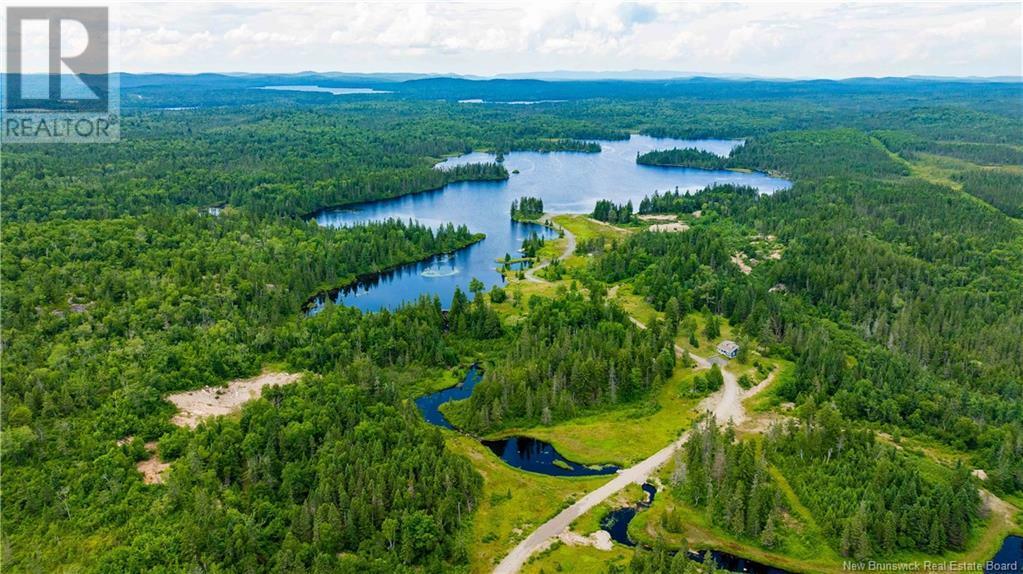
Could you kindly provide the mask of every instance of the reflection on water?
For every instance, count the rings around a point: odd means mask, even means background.
[[[643,166],[635,163],[636,153],[674,147],[695,147],[724,155],[741,142],[733,140],[704,140],[692,141],[634,136],[628,141],[602,143],[602,153],[557,152],[553,153],[515,152],[506,155],[504,163],[509,172],[520,170],[504,182],[465,182],[448,185],[444,189],[324,211],[315,217],[320,225],[341,226],[392,218],[406,221],[413,219],[432,227],[448,222],[467,225],[470,231],[486,233],[486,239],[451,255],[446,272],[441,272],[436,261],[412,264],[351,289],[340,291],[335,302],[370,310],[394,308],[423,294],[439,296],[443,305],[448,306],[456,286],[467,292],[470,280],[475,276],[489,288],[502,283],[496,260],[519,251],[523,239],[534,231],[547,238],[557,237],[554,232],[537,224],[513,222],[508,214],[512,200],[525,196],[542,197],[546,211],[560,213],[588,213],[600,198],[622,203],[632,200],[635,205],[647,194],[674,189],[693,191],[715,183],[750,185],[769,193],[789,186],[789,182],[762,174]],[[494,161],[494,156],[482,153],[472,153],[445,161],[439,166],[448,167],[468,163]]]
[[[607,465],[590,467],[570,461],[561,456],[551,444],[537,439],[516,436],[502,439],[482,441],[494,454],[513,467],[533,472],[554,476],[590,476],[614,474],[619,470],[617,466]]]

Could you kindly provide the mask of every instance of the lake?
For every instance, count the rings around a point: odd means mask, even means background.
[[[326,210],[314,216],[318,224],[337,227],[387,219],[416,220],[433,228],[447,222],[467,225],[471,231],[485,233],[487,239],[450,255],[419,263],[411,264],[340,291],[334,302],[372,311],[387,308],[392,309],[421,295],[438,295],[446,308],[457,287],[467,292],[469,281],[475,276],[489,288],[504,281],[494,260],[516,252],[532,230],[553,238],[553,232],[539,225],[511,221],[509,211],[512,200],[525,196],[541,197],[548,213],[590,213],[598,199],[609,199],[617,203],[632,201],[636,207],[643,197],[657,191],[675,190],[695,191],[712,184],[752,185],[766,194],[789,187],[791,182],[761,174],[637,165],[636,154],[656,149],[694,147],[724,156],[743,142],[735,140],[679,140],[634,135],[627,141],[601,142],[601,153],[557,152],[513,152],[505,156],[504,165],[511,174],[509,180],[496,182],[464,182],[448,185],[440,190]],[[441,169],[467,163],[496,161],[494,155],[477,152],[449,159],[437,166]],[[310,309],[315,313],[322,305],[322,301]]]

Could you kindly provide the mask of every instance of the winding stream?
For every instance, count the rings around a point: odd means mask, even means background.
[[[615,465],[583,465],[569,460],[562,456],[550,443],[529,437],[512,436],[506,438],[482,440],[481,443],[503,461],[514,468],[552,476],[589,476],[613,474],[620,469]],[[471,395],[474,388],[483,378],[482,371],[475,365],[470,368],[462,382],[456,386],[422,396],[415,400],[415,404],[427,422],[443,428],[457,430],[447,419],[439,408],[447,402],[466,399]]]

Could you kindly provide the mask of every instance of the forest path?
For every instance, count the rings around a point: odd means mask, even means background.
[[[568,230],[562,227],[566,244],[561,253],[556,259],[562,261],[566,259],[575,252],[577,242],[575,235]],[[548,283],[547,280],[534,276],[536,272],[548,266],[552,260],[547,260],[539,264],[526,270],[524,274],[526,280],[535,283]],[[562,214],[550,213],[546,213],[541,216],[541,220],[552,221],[554,217]]]
[[[643,484],[655,470],[671,459],[674,454],[689,438],[688,430],[672,443],[635,465],[618,473],[615,478],[586,495],[537,528],[506,555],[494,570],[495,574],[516,574],[532,555],[546,548],[580,516],[630,484]],[[742,401],[765,388],[767,384],[758,385],[744,392],[733,374],[722,368],[724,386],[700,403],[700,410],[711,412],[723,423],[730,419],[737,425],[747,419]],[[708,369],[713,363],[724,364],[723,360],[713,357],[709,359],[690,354],[699,368]],[[646,325],[630,315],[630,320],[644,330]],[[676,345],[676,352],[680,354],[687,351]]]

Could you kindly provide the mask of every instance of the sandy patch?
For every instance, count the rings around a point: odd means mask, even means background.
[[[972,475],[977,478],[984,481],[988,480],[988,476],[986,472],[982,469],[975,469],[972,471]]]
[[[143,482],[146,484],[162,484],[165,479],[164,474],[171,464],[162,462],[156,454],[157,444],[154,440],[145,444],[146,450],[151,454],[150,458],[139,462],[135,465],[138,471],[143,474]]]
[[[161,484],[165,482],[164,473],[170,467],[170,463],[165,463],[154,457],[137,463],[136,466],[139,472],[143,474],[143,482],[146,484]]]
[[[749,275],[752,271],[752,269],[745,259],[744,254],[740,253],[736,253],[731,257],[731,261],[737,265],[743,273]]]
[[[683,232],[688,230],[690,228],[687,224],[679,222],[675,222],[671,223],[660,223],[651,225],[648,229],[653,232]]]
[[[643,215],[639,215],[637,216],[640,220],[648,222],[670,222],[677,221],[677,216],[672,214],[645,214]]]
[[[698,218],[702,216],[702,210],[697,210],[693,212],[692,211],[692,216],[696,218]]]
[[[177,407],[179,412],[172,419],[172,423],[179,426],[196,427],[203,418],[231,414],[247,401],[259,398],[264,387],[269,386],[290,384],[298,380],[301,375],[296,373],[268,372],[252,378],[232,381],[225,387],[206,387],[198,390],[170,395],[166,398]]]
[[[979,493],[984,507],[988,512],[1001,516],[1006,520],[1011,523],[1017,510],[1014,506],[996,496],[990,492],[984,489],[979,489]]]
[[[598,550],[609,551],[613,549],[613,545],[610,533],[604,530],[599,530],[587,536],[583,536],[570,530],[565,530],[557,538],[567,545],[576,546],[583,546],[585,545],[592,546]]]

